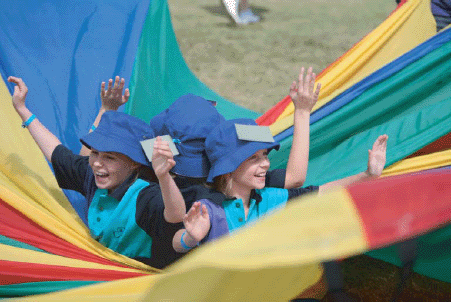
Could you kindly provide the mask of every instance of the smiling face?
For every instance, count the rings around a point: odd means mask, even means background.
[[[268,151],[265,149],[263,149],[258,151],[244,161],[240,165],[231,175],[233,182],[233,186],[237,189],[244,190],[261,189],[265,187],[266,172],[269,170],[270,164],[268,157]]]
[[[114,152],[100,152],[92,148],[89,158],[89,163],[95,175],[95,183],[99,189],[107,189],[111,192],[124,182],[139,166],[140,164],[135,162],[125,155]]]

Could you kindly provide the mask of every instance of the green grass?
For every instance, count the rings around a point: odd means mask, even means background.
[[[252,10],[263,18],[262,22],[246,26],[235,26],[229,19],[219,0],[169,0],[174,28],[181,50],[188,65],[200,80],[222,96],[236,103],[255,111],[263,113],[287,95],[290,84],[297,76],[302,66],[312,66],[317,74],[339,57],[374,28],[378,26],[396,7],[395,0],[305,0],[301,1],[285,0],[250,0]]]

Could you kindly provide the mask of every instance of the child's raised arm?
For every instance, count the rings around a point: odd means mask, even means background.
[[[294,81],[291,86],[289,94],[295,107],[294,114],[294,125],[293,140],[287,165],[285,181],[285,188],[293,188],[302,186],[306,179],[309,155],[310,114],[313,107],[317,102],[321,86],[321,84],[317,84],[316,90],[314,90],[314,86],[316,77],[315,73],[311,73],[313,68],[309,67],[304,82],[304,67],[302,67],[299,75],[298,84]]]
[[[165,207],[164,216],[167,222],[174,223],[181,222],[186,212],[186,207],[184,199],[179,189],[169,172],[176,164],[173,158],[173,154],[168,143],[162,140],[161,137],[157,137],[154,143],[152,159],[152,166],[159,182],[162,195]]]
[[[129,98],[130,94],[129,89],[125,89],[123,96],[122,93],[125,83],[125,79],[118,76],[116,76],[115,81],[113,87],[113,80],[109,78],[107,90],[105,90],[105,82],[101,82],[101,90],[100,94],[101,98],[101,107],[95,120],[89,132],[93,131],[97,127],[104,112],[112,110],[117,111],[119,107],[127,102]],[[91,153],[89,149],[83,145],[80,151],[80,155],[87,156]]]
[[[201,204],[201,202],[197,201],[193,205],[186,215],[185,215],[183,220],[185,228],[180,230],[174,235],[173,242],[173,247],[177,252],[181,253],[185,253],[198,244],[208,233],[210,229],[211,225],[209,216],[208,211],[206,206]]]
[[[353,183],[359,181],[372,178],[376,178],[381,175],[385,165],[386,161],[386,152],[388,136],[385,134],[378,137],[373,144],[372,149],[368,150],[369,154],[368,159],[368,165],[367,170],[358,174],[354,175],[338,180],[327,183],[319,187],[319,191],[320,193],[331,188],[338,186],[345,186]]]
[[[21,118],[23,122],[23,127],[28,129],[33,138],[37,144],[48,161],[51,161],[51,157],[53,152],[57,146],[61,144],[58,138],[54,135],[43,125],[39,121],[34,114],[32,114],[26,106],[25,101],[28,90],[27,86],[25,84],[21,78],[10,76],[7,80],[17,85],[14,88],[14,93],[12,98],[12,102],[15,109]]]

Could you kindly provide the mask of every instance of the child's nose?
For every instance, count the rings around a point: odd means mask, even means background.
[[[261,166],[265,168],[269,168],[270,164],[269,159],[267,158],[263,159],[261,162]]]

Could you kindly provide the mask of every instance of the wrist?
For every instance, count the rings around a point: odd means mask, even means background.
[[[364,172],[366,177],[369,178],[376,178],[380,176],[376,174],[374,174],[368,169]]]
[[[305,108],[296,108],[295,107],[294,114],[299,116],[302,117],[310,117],[311,109]]]
[[[181,242],[182,247],[187,250],[191,249],[195,247],[200,243],[197,241],[185,230],[182,235],[180,240]]]

